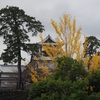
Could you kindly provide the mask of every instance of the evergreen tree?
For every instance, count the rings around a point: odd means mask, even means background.
[[[3,60],[4,63],[18,63],[18,89],[22,88],[21,87],[21,60],[23,60],[22,56],[21,55],[21,50],[25,51],[26,52],[28,51],[30,47],[28,46],[31,46],[25,43],[30,41],[28,34],[28,33],[32,33],[32,36],[36,36],[38,32],[42,32],[44,30],[44,26],[42,25],[40,21],[36,21],[35,17],[32,17],[26,14],[25,13],[22,9],[20,9],[17,7],[12,6],[8,6],[6,7],[1,9],[0,12],[0,37],[1,35],[4,39],[3,43],[5,44],[7,48],[3,50],[5,51],[1,54],[1,55],[0,59]]]
[[[87,55],[91,56],[97,52],[100,48],[100,40],[98,39],[94,36],[88,36],[90,37],[86,37],[86,39],[84,43],[84,46],[86,42],[87,44],[85,56]]]
[[[88,69],[89,69],[91,65],[90,62],[92,61],[93,57],[93,55],[97,53],[97,51],[99,56],[100,50],[99,52],[100,48],[100,40],[98,39],[94,36],[88,36],[90,37],[86,37],[86,39],[84,43],[83,43],[85,47],[86,45],[86,49],[85,52],[84,57],[89,56],[88,66],[87,64]]]

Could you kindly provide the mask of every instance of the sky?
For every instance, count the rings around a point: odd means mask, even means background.
[[[43,33],[42,32],[44,38],[49,34],[54,38],[56,36],[55,31],[51,24],[51,19],[55,20],[58,24],[59,22],[59,18],[63,16],[63,14],[71,14],[72,18],[76,17],[77,27],[77,28],[82,27],[82,34],[85,34],[87,36],[96,36],[99,40],[100,38],[100,5],[100,0],[0,0],[0,9],[4,8],[8,5],[9,6],[15,6],[19,7],[19,8],[24,10],[26,13],[27,14],[36,18],[36,20],[37,20],[41,21],[44,26],[45,30]],[[3,51],[4,47],[5,48],[7,47],[3,44],[3,40],[1,36],[0,39],[0,56]],[[35,43],[36,42],[40,42],[39,36],[37,34],[37,37],[31,37],[31,42]],[[28,60],[29,62],[30,58],[29,54],[23,53],[22,53],[23,54],[22,56],[26,58],[27,62]],[[1,62],[0,60],[0,64],[3,64],[2,60]],[[24,62],[23,63],[24,65]]]

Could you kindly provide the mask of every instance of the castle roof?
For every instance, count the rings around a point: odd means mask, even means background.
[[[49,35],[45,38],[44,39],[44,43],[47,43],[45,44],[49,43],[50,44],[51,43],[55,45],[57,45],[57,44],[53,38]],[[40,44],[44,44],[41,42],[37,43]]]

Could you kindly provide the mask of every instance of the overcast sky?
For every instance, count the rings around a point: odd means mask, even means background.
[[[77,24],[77,28],[81,26],[82,28],[82,33],[88,36],[96,36],[99,40],[100,38],[100,6],[100,0],[0,0],[0,9],[6,7],[7,5],[10,6],[15,6],[19,7],[19,8],[24,10],[26,13],[27,14],[31,16],[36,17],[36,21],[37,20],[41,21],[45,28],[45,32],[43,32],[43,36],[45,37],[49,34],[53,37],[55,37],[55,32],[50,22],[51,18],[55,20],[57,22],[59,22],[59,18],[65,13],[67,14],[71,14],[73,16],[71,17],[76,17]],[[0,38],[0,54],[2,53],[5,46],[3,45],[3,41],[1,37]],[[40,42],[39,37],[33,37],[35,38],[31,38],[32,42]],[[28,61],[30,57],[28,54],[24,54],[23,57],[26,57]],[[0,63],[2,63],[1,61]]]

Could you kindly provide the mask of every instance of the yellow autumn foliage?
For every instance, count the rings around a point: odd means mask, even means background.
[[[30,74],[31,76],[31,80],[34,82],[36,82],[40,80],[46,80],[47,76],[49,75],[48,68],[41,65],[40,64],[37,60],[36,64],[37,63],[39,67],[37,68],[39,69],[35,69],[33,68],[35,67],[30,64],[25,65],[28,67],[31,72]]]
[[[63,16],[64,17],[60,18],[60,22],[58,24],[52,19],[51,18],[51,23],[54,28],[57,35],[56,39],[55,37],[55,42],[58,44],[54,45],[50,43],[48,44],[49,45],[45,44],[44,38],[43,40],[42,34],[40,34],[40,38],[43,45],[44,44],[42,47],[49,57],[52,62],[53,67],[50,68],[56,67],[56,63],[55,58],[62,56],[67,56],[77,59],[78,61],[83,60],[85,68],[87,68],[87,67],[89,63],[90,57],[87,55],[84,59],[84,55],[87,48],[87,43],[84,44],[84,48],[83,46],[83,42],[81,41],[86,39],[86,38],[81,32],[82,28],[80,26],[77,30],[76,24],[76,20],[75,17],[72,21],[72,16],[67,14],[63,14]],[[37,57],[34,57],[35,60],[36,58],[36,63],[37,63],[39,67],[42,71],[43,72],[40,78],[40,80],[45,79],[46,79],[46,78],[49,74],[49,69],[50,67],[48,61],[47,63],[47,58],[40,53],[39,53],[41,57],[42,62],[43,60],[42,65],[39,61]],[[100,59],[100,58],[97,53],[93,55],[92,60],[90,63],[90,68],[87,70],[90,72],[93,70],[97,70],[99,65]],[[31,71],[32,72],[31,75],[33,82],[37,82],[38,80],[37,76],[38,76],[39,73],[38,73],[33,69],[30,67],[28,67]]]
[[[86,69],[89,63],[90,57],[87,55],[84,59],[84,55],[87,48],[87,43],[88,45],[87,41],[84,45],[84,46],[83,48],[83,44],[86,38],[86,36],[84,36],[81,32],[82,28],[80,27],[78,30],[76,27],[76,21],[75,17],[72,21],[71,17],[72,19],[71,15],[66,14],[65,13],[61,19],[60,17],[60,22],[58,24],[52,19],[51,18],[51,23],[54,28],[57,35],[57,38],[56,36],[55,40],[57,44],[57,46],[50,45],[46,46],[43,46],[43,48],[49,56],[52,61],[55,61],[55,58],[59,56],[67,56],[77,59],[79,62],[79,60],[83,60],[85,68],[86,66]],[[95,55],[94,53],[92,60],[90,64],[91,65],[89,69],[88,70],[89,72],[93,70],[97,70],[99,66],[100,58],[97,53]],[[42,42],[43,44],[44,42],[44,41],[42,36],[40,33],[40,38]],[[83,42],[81,41],[84,40]]]
[[[90,67],[88,71],[90,72],[94,70],[98,70],[99,66],[100,68],[99,62],[100,64],[100,56],[98,56],[98,53],[94,54],[92,57],[92,61],[90,63]]]
[[[34,69],[30,63],[25,65],[29,68],[30,72],[31,70],[30,76],[31,74],[31,79],[33,82],[37,82],[37,71],[35,70]]]
[[[73,22],[71,19],[71,15],[65,14],[64,13],[63,18],[60,18],[60,22],[59,25],[53,20],[51,20],[51,23],[54,28],[56,32],[57,36],[55,39],[55,40],[57,44],[56,46],[52,45],[50,45],[46,46],[48,45],[45,46],[44,44],[43,48],[49,56],[52,61],[54,61],[56,57],[61,56],[66,56],[66,55],[70,57],[72,57],[78,60],[81,60],[83,56],[82,42],[81,40],[82,36],[81,31],[82,28],[80,27],[77,31],[76,24],[76,19],[74,18]],[[42,36],[40,33],[40,38],[42,42],[43,44],[44,42],[44,41]]]

